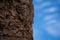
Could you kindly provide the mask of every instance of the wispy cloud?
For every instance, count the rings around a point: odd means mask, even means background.
[[[51,7],[43,10],[45,11],[43,12],[47,13],[56,12],[58,8],[56,7]]]
[[[53,15],[49,15],[44,17],[44,19],[45,21],[50,20],[56,17],[58,15],[54,14]]]
[[[42,0],[34,0],[37,2],[42,2]]]
[[[49,2],[43,2],[38,6],[39,5],[35,5],[35,8],[40,9],[44,8],[45,6],[49,6],[53,3]]]
[[[57,37],[55,36],[60,36],[60,30],[59,32],[60,28],[60,21],[58,21],[55,17],[58,15],[56,14],[52,15],[49,15],[44,17],[44,19],[46,22],[46,31],[51,35]]]
[[[33,34],[35,39],[33,40],[37,40],[38,39],[39,40],[40,38],[41,37],[37,35],[42,35],[39,33],[42,33],[38,31],[41,31],[35,28],[34,29],[33,33],[34,32],[34,34]]]
[[[49,2],[45,2],[41,3],[40,7],[41,9],[47,6],[49,6],[53,3]]]
[[[47,25],[46,30],[50,35],[57,37],[55,36],[60,36],[60,21],[54,20],[50,20],[49,22],[48,20],[46,27]],[[50,25],[53,24],[55,25]]]
[[[58,30],[56,29],[53,28],[55,27],[47,27],[46,29],[48,33],[52,35],[53,36],[59,36],[60,35]]]
[[[48,24],[51,25],[49,24],[54,24],[58,22],[55,20],[51,20],[46,23]]]

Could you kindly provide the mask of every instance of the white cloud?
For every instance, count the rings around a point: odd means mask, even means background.
[[[53,3],[49,2],[44,2],[39,6],[42,8],[46,6],[49,6]]]
[[[49,15],[44,17],[45,22],[46,21],[54,18],[58,15],[54,14],[53,15]]]
[[[48,24],[56,24],[57,22],[57,20],[51,20],[46,23]]]
[[[43,2],[39,5],[38,5],[33,6],[37,9],[41,9],[45,7],[46,6],[50,6],[51,4],[51,2]]]
[[[34,0],[37,2],[42,2],[42,0]]]
[[[56,37],[60,36],[60,21],[54,20],[52,20],[47,23],[49,24],[55,24],[53,25],[47,25],[46,30],[49,34],[55,37]]]
[[[46,31],[53,36],[59,36],[60,35],[58,30],[56,29],[53,28],[55,27],[48,27],[47,26]]]
[[[48,13],[57,11],[57,7],[50,7],[52,8],[44,9],[44,12]]]
[[[39,40],[41,36],[39,35],[41,35],[41,31],[39,29],[35,28],[34,29],[33,31],[34,35],[33,33],[34,39],[35,40],[39,39],[37,40]]]
[[[38,29],[34,29],[33,33],[34,31],[34,35],[36,38],[39,34],[40,36],[40,33]]]

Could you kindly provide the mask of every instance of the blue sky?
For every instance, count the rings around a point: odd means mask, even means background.
[[[34,19],[33,30],[33,34],[34,40],[60,40],[60,0],[33,0],[34,8]]]

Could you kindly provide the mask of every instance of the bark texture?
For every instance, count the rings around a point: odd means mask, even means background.
[[[33,40],[33,38],[32,33],[33,35],[32,29],[33,15],[33,9],[32,0],[0,0],[0,40]]]

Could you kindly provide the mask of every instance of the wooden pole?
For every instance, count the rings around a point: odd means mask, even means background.
[[[33,11],[33,7],[32,0],[0,0],[0,40],[33,40],[33,32],[32,28],[33,16],[34,15]]]

